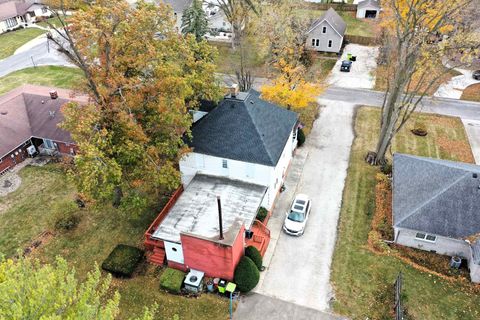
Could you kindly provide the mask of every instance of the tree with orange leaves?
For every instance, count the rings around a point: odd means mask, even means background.
[[[470,8],[471,0],[389,0],[384,3],[383,24],[383,50],[389,69],[387,73],[392,76],[387,78],[387,88],[381,114],[381,125],[376,150],[368,152],[365,160],[372,165],[378,165],[386,162],[386,154],[396,133],[404,126],[430,89],[437,84],[443,76],[453,68],[467,64],[478,54],[480,41],[478,36],[464,20]],[[439,72],[438,65],[450,58],[455,58],[450,61],[448,67]]]
[[[188,111],[201,99],[215,100],[221,94],[214,75],[214,61],[217,51],[205,42],[197,42],[193,35],[181,36],[175,31],[172,11],[165,5],[156,5],[139,2],[133,7],[123,0],[99,0],[83,9],[78,10],[67,21],[61,11],[64,6],[59,5],[56,15],[61,24],[61,28],[54,28],[50,37],[85,74],[85,87],[91,96],[91,105],[67,104],[63,109],[65,120],[62,126],[70,132],[79,149],[71,172],[79,192],[91,200],[112,202],[129,213],[135,213],[158,201],[161,195],[178,187],[180,182],[177,162],[189,150],[183,141],[184,134],[188,134],[192,119]]]
[[[316,100],[323,90],[323,86],[318,83],[307,82],[305,78],[305,67],[302,65],[297,65],[295,66],[289,63],[285,59],[281,58],[276,64],[276,66],[280,72],[280,74],[277,78],[273,80],[273,84],[269,85],[264,85],[261,89],[262,97],[272,102],[283,106],[289,109],[293,109],[304,108],[315,102],[316,104]]]

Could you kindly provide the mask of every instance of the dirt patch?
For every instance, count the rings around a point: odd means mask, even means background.
[[[22,181],[19,175],[15,172],[10,172],[0,177],[0,197],[6,196],[8,194],[15,191],[16,190],[20,187]],[[0,207],[1,209],[1,204]]]
[[[44,245],[51,241],[53,239],[54,235],[52,232],[48,231],[44,231],[33,240],[30,244],[30,245],[23,249],[23,256],[28,256],[35,253],[35,252],[39,247]]]

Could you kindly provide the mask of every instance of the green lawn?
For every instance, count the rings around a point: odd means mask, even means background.
[[[359,108],[355,122],[355,138],[351,153],[339,224],[339,232],[332,267],[332,279],[335,290],[334,310],[353,319],[392,319],[393,283],[398,272],[404,272],[404,291],[406,299],[405,306],[411,319],[480,319],[480,296],[474,286],[457,283],[452,283],[419,271],[393,257],[375,255],[365,247],[375,204],[374,202],[375,174],[379,168],[368,166],[363,160],[367,150],[374,150],[379,124],[379,109]],[[413,126],[413,120],[399,133],[393,144],[392,151],[455,160],[474,161],[460,119],[428,115],[421,115],[429,133],[426,137],[418,137],[409,133]]]
[[[42,66],[40,67],[23,69],[9,74],[1,78],[0,79],[0,95],[24,84],[31,84],[49,86],[53,86],[63,88],[73,88],[81,82],[83,78],[83,73],[77,68],[54,66]]]
[[[19,172],[23,182],[18,190],[0,199],[0,251],[9,256],[15,253],[17,249],[25,248],[41,231],[52,230],[54,220],[52,216],[74,200],[75,189],[58,166],[48,165],[43,167],[26,167]],[[52,239],[46,242],[33,252],[34,256],[45,262],[52,262],[56,256],[63,256],[75,270],[81,280],[96,262],[99,266],[118,243],[138,246],[142,246],[143,234],[156,215],[157,210],[150,210],[140,217],[131,217],[123,215],[110,206],[94,209],[76,209],[81,216],[81,222],[75,230],[65,233],[57,232]],[[140,266],[135,277],[131,279],[114,279],[113,287],[121,293],[121,318],[131,317],[140,314],[142,307],[156,302],[159,306],[158,319],[173,319],[176,314],[182,319],[226,319],[228,312],[228,300],[204,293],[200,298],[187,298],[168,294],[160,291],[159,282],[160,269],[145,263]]]
[[[374,23],[376,22],[365,19],[357,19],[355,16],[355,12],[337,12],[345,21],[347,25],[346,33],[347,35],[360,36],[370,37],[375,36]],[[307,8],[300,8],[295,11],[298,15],[305,19],[308,19],[312,21],[319,18],[325,11]]]
[[[5,58],[11,55],[20,47],[24,44],[42,34],[46,32],[42,30],[37,28],[24,28],[26,29],[21,29],[14,31],[5,33],[0,35],[0,60]]]

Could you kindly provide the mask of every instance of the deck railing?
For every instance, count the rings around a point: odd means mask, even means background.
[[[183,186],[180,186],[172,195],[167,203],[155,219],[151,224],[145,233],[145,241],[144,243],[147,249],[152,250],[154,247],[159,245],[161,241],[156,240],[151,238],[151,237],[159,225],[167,215],[170,210],[176,202],[177,200],[183,192]]]

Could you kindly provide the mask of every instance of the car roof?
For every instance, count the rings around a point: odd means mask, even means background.
[[[291,210],[298,212],[306,213],[307,204],[308,200],[309,202],[308,196],[307,196],[303,194],[298,194],[295,198],[292,204]],[[304,203],[302,204],[297,201],[303,201]]]

